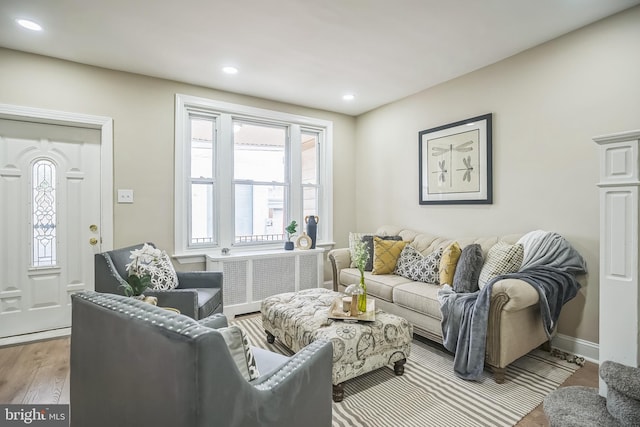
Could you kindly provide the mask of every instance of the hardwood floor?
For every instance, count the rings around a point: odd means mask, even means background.
[[[61,338],[24,345],[11,346],[0,348],[0,403],[31,404],[39,404],[56,403],[65,404],[69,403],[69,352],[70,338]],[[588,362],[564,382],[562,386],[579,385],[598,387],[598,365]],[[519,427],[549,426],[541,405],[516,424]]]

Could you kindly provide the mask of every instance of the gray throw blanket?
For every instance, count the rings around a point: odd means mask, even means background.
[[[539,295],[539,304],[546,333],[550,339],[563,305],[577,294],[580,286],[573,274],[586,272],[586,266],[581,256],[563,239],[557,239],[557,233],[549,233],[542,239],[555,241],[553,250],[546,244],[546,250],[537,257],[529,257],[530,266],[518,272],[495,277],[481,290],[473,293],[455,293],[451,287],[446,285],[437,293],[443,317],[442,321],[443,343],[446,349],[454,353],[454,370],[457,376],[469,380],[478,380],[483,372],[486,344],[487,327],[492,287],[497,281],[507,278],[521,279],[535,288]],[[554,266],[540,265],[535,260],[540,257],[548,259],[548,251],[562,254],[563,262],[553,262]]]

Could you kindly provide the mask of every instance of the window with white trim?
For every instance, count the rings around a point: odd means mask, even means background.
[[[204,252],[210,248],[236,247],[250,249],[282,248],[286,236],[284,228],[294,219],[299,225],[296,235],[304,233],[304,218],[316,214],[319,218],[317,244],[331,240],[331,160],[332,122],[318,119],[176,94],[175,232],[177,254]]]

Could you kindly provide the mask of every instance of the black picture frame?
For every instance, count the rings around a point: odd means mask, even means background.
[[[490,113],[421,131],[418,136],[419,148],[419,201],[420,205],[465,204],[493,204],[492,185],[492,113]]]

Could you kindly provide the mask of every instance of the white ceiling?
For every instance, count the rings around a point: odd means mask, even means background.
[[[488,65],[637,4],[639,0],[317,0],[32,0],[0,0],[0,46],[108,68],[158,77],[305,106],[356,115]],[[36,33],[17,27],[15,18],[29,18],[41,24],[45,30]],[[239,74],[229,76],[220,71],[225,64],[239,67]],[[357,97],[348,103],[341,98],[348,91]]]

